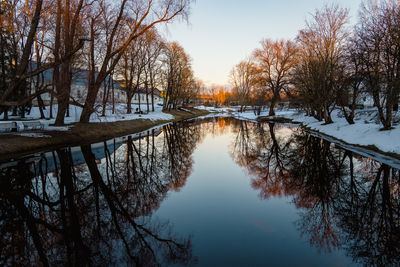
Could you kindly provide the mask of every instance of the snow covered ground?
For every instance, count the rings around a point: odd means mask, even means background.
[[[375,146],[381,151],[400,154],[400,126],[395,126],[395,128],[389,131],[381,131],[382,125],[380,125],[377,116],[376,109],[371,109],[361,110],[357,112],[354,125],[349,125],[338,109],[332,113],[333,124],[326,125],[312,117],[310,117],[294,109],[290,109],[288,110],[276,110],[276,117],[281,117],[294,120],[309,128],[343,141],[350,144],[365,146]],[[259,117],[252,111],[248,111],[241,113],[236,111],[231,113],[231,115],[239,119],[244,119],[254,121]],[[226,108],[222,109],[214,108],[210,108],[206,110],[214,110],[217,112],[226,112]],[[268,116],[269,110],[263,110],[260,116]]]
[[[400,154],[400,126],[395,126],[395,129],[388,131],[381,131],[382,126],[379,123],[375,109],[361,110],[357,112],[354,125],[349,125],[338,110],[333,112],[332,117],[334,124],[325,125],[314,118],[301,113],[294,109],[288,110],[276,110],[276,117],[282,117],[294,120],[313,130],[315,130],[350,144],[366,146],[374,145],[381,151]],[[90,122],[109,122],[140,119],[161,120],[169,120],[174,119],[174,115],[162,113],[162,106],[155,105],[155,112],[151,112],[147,114],[126,114],[126,104],[116,104],[115,113],[112,114],[111,105],[107,109],[105,117],[101,117],[100,109],[90,117]],[[70,109],[70,116],[64,120],[67,126],[61,127],[48,126],[54,123],[54,119],[47,120],[45,119],[40,119],[39,109],[36,107],[32,108],[30,115],[25,116],[30,120],[38,120],[43,124],[45,130],[67,131],[71,126],[67,125],[79,121],[79,117],[82,109],[73,105]],[[225,116],[232,116],[241,119],[255,121],[258,117],[253,111],[239,112],[237,107],[221,108],[199,106],[195,108],[218,113]],[[268,110],[263,110],[260,116],[268,116]],[[17,121],[18,128],[23,129],[22,122]],[[55,116],[58,105],[54,105],[53,115]],[[137,105],[132,105],[132,110],[136,111]],[[48,118],[49,109],[44,112]],[[146,110],[146,106],[142,104],[142,110]],[[0,123],[6,123],[1,120]],[[400,114],[396,114],[399,118]],[[208,116],[215,116],[211,114]]]
[[[238,107],[228,107],[230,108],[224,107],[218,108],[216,107],[206,106],[200,105],[202,106],[196,106],[197,109],[204,110],[211,112],[223,113],[230,112],[234,112],[238,110]]]
[[[130,120],[141,119],[148,119],[153,121],[158,120],[169,120],[174,119],[173,115],[162,112],[162,107],[155,104],[155,111],[147,114],[126,114],[126,104],[116,104],[115,111],[113,115],[111,107],[112,106],[108,106],[106,110],[106,116],[102,117],[101,114],[101,109],[99,108],[98,112],[93,113],[90,118],[90,122],[110,122]],[[39,121],[44,125],[44,129],[47,130],[68,131],[71,126],[57,127],[51,126],[49,125],[54,124],[55,119],[40,119],[40,113],[38,107],[33,107],[29,115],[26,115],[26,120],[35,120]],[[80,116],[82,108],[75,106],[70,106],[70,116],[64,119],[66,125],[74,123],[79,121]],[[23,125],[21,121],[17,121],[17,125],[20,131],[23,129]],[[57,105],[54,105],[53,112],[53,117],[55,117],[57,110]],[[148,109],[146,105],[141,105],[142,112]],[[49,117],[49,107],[44,112],[46,117]],[[139,106],[133,104],[132,107],[133,113]],[[19,118],[10,116],[10,120],[19,120]],[[6,122],[0,121],[0,123],[8,123]]]
[[[351,144],[355,144],[364,146],[375,145],[380,151],[389,152],[400,154],[400,128],[398,126],[391,130],[387,131],[381,131],[382,125],[376,123],[375,118],[372,114],[368,115],[368,113],[356,117],[355,124],[351,125],[348,124],[344,117],[341,116],[339,111],[334,111],[332,118],[334,122],[333,124],[324,125],[313,117],[308,117],[303,114],[298,114],[294,113],[288,116],[284,116],[299,122],[312,129],[344,141]]]

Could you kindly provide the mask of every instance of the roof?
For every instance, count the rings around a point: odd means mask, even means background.
[[[151,88],[139,88],[138,91],[139,93],[146,94],[151,94],[152,90]],[[159,96],[161,95],[161,91],[159,89],[155,88],[154,89],[154,95]]]
[[[137,92],[141,94],[151,94],[152,90],[153,89],[149,88],[139,87]],[[126,86],[125,80],[120,80],[116,81],[118,82],[121,88],[125,88]],[[154,95],[159,96],[161,96],[161,91],[159,89],[155,88],[154,89]],[[133,84],[132,86],[134,86]]]
[[[88,86],[88,83],[89,71],[87,70],[77,68],[73,68],[72,71],[72,85]],[[48,69],[41,73],[41,75],[44,75],[44,79],[46,83],[52,83],[53,81],[53,68],[49,69]],[[122,88],[118,82],[111,78],[115,89],[122,89]],[[36,69],[36,67],[37,63],[33,61],[30,64],[30,68],[31,70]],[[108,75],[107,74],[106,81],[112,76]],[[95,72],[96,79],[99,73],[99,72]]]

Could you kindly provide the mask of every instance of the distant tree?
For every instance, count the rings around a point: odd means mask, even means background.
[[[297,57],[296,59],[297,48],[294,42],[287,40],[281,40],[275,41],[268,39],[261,40],[261,48],[256,49],[253,53],[255,60],[260,72],[260,92],[258,97],[264,98],[268,94],[272,95],[270,106],[269,115],[271,116],[275,115],[274,108],[279,101],[282,93],[288,90],[290,82],[290,75],[292,70],[296,63]]]
[[[138,92],[141,85],[141,78],[143,74],[146,62],[146,57],[144,49],[144,36],[141,36],[131,43],[123,54],[120,61],[116,67],[116,74],[122,76],[124,80],[122,85],[124,93],[126,94],[127,114],[132,114],[132,99],[137,92]],[[139,98],[139,104],[140,102],[140,96]],[[140,110],[140,104],[139,107]]]
[[[154,29],[147,31],[145,35],[144,51],[147,59],[144,70],[145,76],[145,81],[147,92],[146,98],[147,102],[147,110],[149,113],[149,103],[148,98],[150,93],[151,99],[151,110],[153,111],[155,110],[154,103],[154,93],[158,86],[161,86],[162,62],[161,60],[162,54],[165,49],[165,42],[156,30],[155,27]]]
[[[245,105],[249,104],[252,90],[256,82],[256,69],[254,65],[250,60],[246,60],[239,63],[231,70],[230,77],[232,85],[234,86],[240,106],[240,111],[243,112]]]
[[[228,93],[224,88],[220,88],[218,91],[218,92],[215,96],[215,101],[220,105],[225,105],[227,100],[228,94]]]
[[[348,43],[346,49],[346,54],[344,60],[344,67],[340,70],[338,70],[339,76],[339,80],[341,79],[343,81],[337,83],[337,95],[336,102],[341,108],[346,119],[349,124],[354,124],[355,110],[357,106],[357,101],[361,93],[363,84],[362,69],[361,61],[359,56],[360,50],[360,44],[353,37]]]
[[[200,93],[202,86],[202,82],[193,76],[188,81],[188,86],[185,88],[183,96],[183,104],[186,105],[193,103],[198,97]]]
[[[176,42],[172,42],[165,45],[167,46],[166,53],[164,61],[165,68],[164,73],[164,86],[166,89],[166,100],[163,108],[170,110],[171,108],[175,109],[179,105],[184,104],[185,95],[188,89],[192,84],[194,82],[193,73],[191,66],[191,60],[188,54],[184,51],[183,47]]]
[[[342,86],[343,78],[342,71],[344,67],[345,45],[349,33],[346,27],[348,20],[348,10],[335,5],[331,6],[326,6],[321,10],[316,11],[311,21],[307,23],[307,27],[299,32],[297,39],[300,46],[299,57],[299,61],[296,65],[293,77],[293,81],[299,91],[298,92],[303,99],[311,114],[320,120],[324,119],[326,123],[332,123],[331,113],[335,107],[338,87]]]

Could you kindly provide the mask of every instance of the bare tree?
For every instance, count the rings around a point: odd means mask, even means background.
[[[362,90],[363,79],[362,74],[362,67],[360,57],[358,56],[360,52],[360,44],[353,37],[348,43],[346,50],[345,62],[344,63],[344,68],[338,71],[339,75],[341,73],[342,78],[342,82],[337,83],[337,104],[339,104],[348,123],[350,124],[354,124],[355,110],[357,106],[358,100]]]
[[[191,68],[191,59],[180,45],[176,42],[172,42],[167,44],[166,54],[164,62],[165,66],[164,75],[164,82],[166,90],[166,100],[163,108],[170,110],[171,108],[175,109],[179,105],[183,104],[184,97],[185,91],[190,85],[193,81],[193,72]]]
[[[246,60],[241,62],[234,67],[231,71],[230,76],[231,82],[235,88],[237,92],[237,96],[241,107],[240,110],[242,113],[244,110],[244,106],[248,104],[249,102],[253,87],[256,81],[256,70],[254,64],[250,60]]]
[[[280,100],[281,93],[287,92],[290,84],[290,77],[291,71],[296,63],[296,57],[297,49],[296,44],[288,40],[281,40],[275,41],[268,39],[261,40],[261,48],[255,50],[253,54],[259,69],[260,73],[261,93],[258,97],[262,97],[270,92],[272,96],[269,113],[270,116],[275,115],[274,107]]]
[[[343,68],[346,40],[349,33],[346,27],[348,20],[348,10],[341,8],[336,4],[331,6],[326,6],[321,10],[317,10],[313,16],[312,21],[308,22],[306,29],[300,31],[297,40],[300,45],[299,62],[296,66],[293,80],[299,90],[299,93],[304,99],[314,116],[320,120],[324,119],[326,123],[332,123],[331,113],[335,106],[335,102],[337,94],[337,88],[342,82],[342,76],[340,72]]]
[[[101,60],[97,63],[100,67],[98,74],[94,76],[94,70],[91,70],[87,95],[80,119],[80,122],[89,122],[90,116],[94,111],[94,106],[98,92],[103,82],[106,78],[114,69],[130,44],[133,41],[142,35],[151,28],[160,23],[166,23],[177,17],[181,17],[186,18],[188,14],[188,10],[191,0],[178,0],[156,1],[151,0],[138,2],[134,1],[122,0],[120,4],[117,12],[104,16],[107,21],[111,26],[111,32],[107,38],[100,38],[104,43],[105,50]],[[122,29],[130,26],[128,34],[121,34]],[[108,3],[106,0],[99,2],[104,4]],[[124,23],[127,21],[133,21],[133,23]],[[116,6],[115,2],[112,2],[113,7]]]
[[[362,63],[362,69],[363,77],[366,86],[373,98],[375,106],[378,108],[379,117],[384,129],[391,129],[392,124],[393,110],[398,108],[398,102],[400,90],[400,17],[399,2],[392,0],[385,0],[381,1],[368,1],[362,8],[360,25],[356,29],[357,42],[361,45],[358,55]]]
[[[28,8],[33,8],[33,12],[29,21],[24,27],[24,33],[26,28],[28,30],[26,35],[14,36],[14,43],[12,47],[13,51],[9,55],[12,62],[10,62],[13,70],[6,73],[4,64],[2,69],[5,76],[3,79],[7,85],[0,96],[0,114],[8,111],[8,107],[22,105],[30,101],[34,96],[23,97],[25,99],[13,101],[9,98],[19,90],[26,91],[26,79],[35,75],[28,71],[29,63],[32,53],[32,47],[34,43],[37,30],[40,20],[42,11],[43,1],[41,0],[36,0]],[[6,41],[4,40],[5,34],[14,32],[16,34],[13,28],[17,24],[18,24],[16,19],[13,15],[18,12],[15,12],[18,7],[18,1],[13,3],[9,2],[1,3],[1,7],[4,7],[4,11],[2,10],[1,18],[2,46],[2,57],[6,55],[5,50]]]
[[[151,94],[151,99],[152,109],[153,113],[155,109],[154,106],[154,92],[157,86],[161,81],[161,73],[162,67],[161,56],[163,51],[165,47],[165,43],[164,41],[155,29],[154,29],[147,32],[145,36],[146,37],[145,42],[145,51],[147,59],[147,63],[144,70],[145,70],[146,84],[147,84],[146,89],[150,89],[146,91],[148,100],[148,94]],[[149,86],[150,88],[147,88]]]
[[[144,71],[146,60],[144,49],[144,36],[142,36],[132,42],[124,53],[117,67],[117,73],[124,78],[123,86],[123,90],[126,94],[127,114],[132,114],[132,99],[134,95],[138,92],[141,84],[141,77]],[[139,99],[140,102],[140,96]],[[140,110],[140,104],[139,107]]]

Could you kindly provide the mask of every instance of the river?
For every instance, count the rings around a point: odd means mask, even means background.
[[[331,142],[312,135],[295,126],[270,123],[257,123],[229,118],[212,118],[171,124],[137,134],[79,147],[66,147],[0,162],[0,251],[0,265],[27,265],[162,266],[315,266],[400,265],[400,172],[395,163],[365,157]]]

